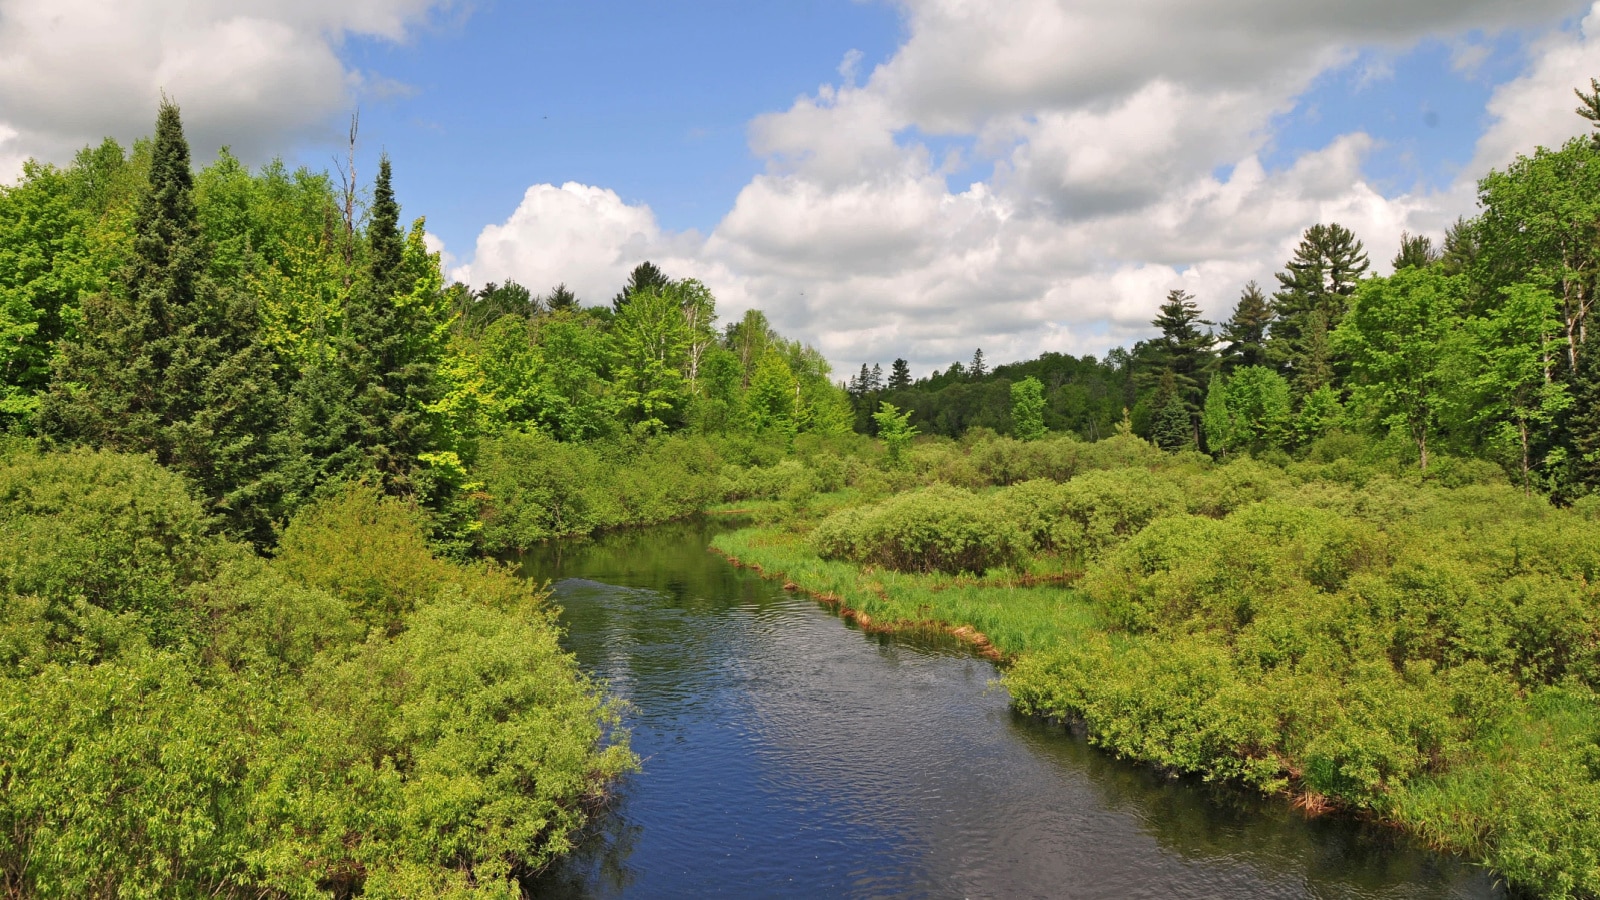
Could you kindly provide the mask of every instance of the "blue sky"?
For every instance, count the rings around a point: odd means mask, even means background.
[[[1355,229],[1382,270],[1404,230],[1436,236],[1473,206],[1473,181],[1490,167],[1581,132],[1570,90],[1600,71],[1600,8],[1582,0],[1357,0],[1317,5],[1265,0],[851,0],[522,3],[482,0],[0,0],[0,171],[16,171],[26,156],[57,160],[107,133],[127,141],[147,132],[161,91],[178,99],[199,155],[226,143],[252,162],[278,156],[316,168],[330,167],[351,110],[361,108],[361,171],[370,177],[378,152],[390,153],[406,213],[424,216],[451,275],[476,284],[515,278],[540,291],[561,280],[600,303],[642,258],[713,287],[725,319],[760,306],[783,332],[817,344],[841,370],[906,356],[919,371],[969,357],[976,345],[997,362],[1049,350],[1099,353],[1149,334],[1149,318],[1169,288],[1191,290],[1213,319],[1226,316],[1245,281],[1269,283],[1306,226],[1332,220]]]

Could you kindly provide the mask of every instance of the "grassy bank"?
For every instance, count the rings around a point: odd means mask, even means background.
[[[1020,710],[1083,721],[1095,743],[1129,759],[1283,795],[1311,809],[1342,809],[1389,822],[1491,866],[1515,885],[1552,897],[1600,894],[1600,576],[1600,548],[1585,510],[1559,510],[1508,485],[1488,467],[1446,462],[1426,481],[1361,443],[1334,439],[1298,462],[1214,464],[1195,456],[1147,456],[1131,446],[1074,464],[1061,478],[995,477],[994,448],[941,445],[913,459],[900,490],[853,490],[766,506],[763,525],[716,539],[718,551],[864,615],[871,626],[980,631],[1009,664],[1004,678]],[[1070,455],[1083,447],[1064,446],[1032,455]]]

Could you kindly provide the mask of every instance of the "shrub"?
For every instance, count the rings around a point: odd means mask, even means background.
[[[991,568],[1013,565],[1019,561],[1026,541],[1017,529],[987,501],[968,492],[942,485],[899,495],[875,506],[848,510],[835,514],[819,525],[812,537],[820,555],[826,558],[843,558],[906,572],[983,573]]]

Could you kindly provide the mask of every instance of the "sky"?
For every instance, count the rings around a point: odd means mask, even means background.
[[[1490,170],[1586,131],[1571,90],[1600,75],[1600,5],[1570,0],[1356,0],[1320,5],[1267,0],[673,0],[590,0],[562,3],[455,0],[0,0],[0,180],[14,177],[28,157],[59,163],[106,135],[127,142],[150,131],[162,92],[180,104],[196,156],[205,161],[225,145],[244,160],[333,168],[359,110],[358,173],[367,178],[387,152],[406,216],[422,216],[450,275],[474,286],[514,279],[540,293],[563,281],[587,303],[604,303],[642,259],[712,287],[725,322],[760,307],[781,333],[818,346],[841,374],[903,356],[919,375],[983,349],[990,363],[1031,358],[1045,351],[1096,355],[1151,335],[1150,319],[1170,289],[1191,291],[1211,320],[1225,320],[1247,281],[1270,286],[1307,226],[1334,220],[1354,230],[1383,272],[1404,230],[1441,239],[1450,222],[1475,210],[1475,181]]]

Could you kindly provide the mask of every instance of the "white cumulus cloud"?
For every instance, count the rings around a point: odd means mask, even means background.
[[[163,91],[183,107],[187,132],[200,153],[228,143],[248,159],[282,150],[288,140],[321,134],[375,79],[346,66],[338,55],[343,41],[355,35],[401,41],[435,10],[450,5],[450,0],[5,0],[0,0],[0,133],[13,135],[0,150],[0,165],[12,157],[30,155],[59,160],[81,146],[109,135],[125,141],[149,132]]]

